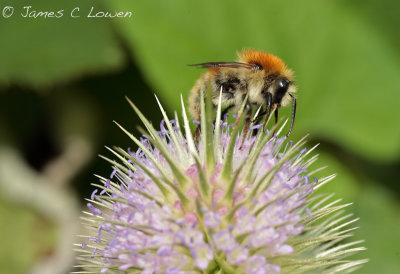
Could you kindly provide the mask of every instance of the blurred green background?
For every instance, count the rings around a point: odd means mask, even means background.
[[[359,219],[355,239],[364,239],[367,250],[356,256],[371,259],[358,273],[400,273],[400,15],[400,2],[395,0],[374,1],[370,0],[301,1],[233,0],[228,1],[148,0],[49,1],[39,0],[29,4],[22,1],[1,0],[0,5],[0,267],[2,273],[67,273],[73,264],[72,243],[81,240],[73,235],[83,233],[78,216],[93,188],[89,184],[96,182],[93,173],[108,176],[112,168],[96,154],[107,154],[104,145],[136,148],[111,121],[117,121],[136,134],[139,121],[123,97],[128,95],[156,125],[161,119],[153,94],[157,94],[170,114],[179,109],[180,93],[187,99],[189,90],[202,71],[185,65],[192,63],[235,60],[237,51],[245,47],[270,52],[282,58],[296,73],[298,89],[298,110],[292,139],[297,140],[309,132],[309,146],[319,143],[320,160],[313,167],[329,166],[319,176],[335,173],[339,175],[322,190],[336,193],[336,197],[354,203],[350,209]],[[96,11],[131,11],[131,18],[87,18],[91,6]],[[30,11],[63,11],[62,18],[22,17],[26,10],[23,6],[31,6]],[[70,11],[78,6],[80,18],[71,18]],[[10,12],[7,6],[14,7],[13,16],[6,18]],[[285,109],[280,114],[288,116],[291,110]]]

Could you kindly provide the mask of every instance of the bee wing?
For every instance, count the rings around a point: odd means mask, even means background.
[[[244,68],[256,70],[262,70],[262,68],[261,66],[257,64],[253,64],[237,62],[206,62],[208,63],[190,64],[188,65],[191,66],[196,66],[204,68],[213,68],[217,67],[234,68]]]

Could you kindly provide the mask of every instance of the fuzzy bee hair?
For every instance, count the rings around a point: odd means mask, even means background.
[[[192,65],[209,69],[205,73],[200,76],[191,90],[189,98],[189,112],[194,119],[200,120],[200,93],[205,91],[209,85],[212,91],[212,102],[215,107],[218,103],[220,91],[222,91],[222,105],[225,109],[224,112],[231,110],[237,110],[241,105],[244,99],[248,96],[246,107],[247,109],[247,116],[251,116],[252,106],[266,105],[266,110],[262,113],[267,119],[272,109],[275,109],[275,120],[277,120],[277,115],[279,107],[288,105],[291,100],[293,102],[291,127],[289,133],[292,129],[294,121],[296,106],[296,99],[294,95],[296,88],[294,84],[294,72],[288,68],[281,59],[269,53],[252,50],[244,50],[238,53],[238,62],[211,62]],[[256,120],[260,121],[263,117],[259,115]],[[249,117],[247,117],[248,122],[245,128],[249,126]]]

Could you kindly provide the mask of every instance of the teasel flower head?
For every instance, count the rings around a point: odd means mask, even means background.
[[[318,170],[309,172],[308,167],[318,159],[304,148],[305,138],[295,143],[279,137],[282,126],[274,135],[275,127],[265,132],[254,125],[247,136],[242,136],[240,126],[243,121],[244,103],[240,109],[234,124],[229,124],[226,118],[213,122],[210,96],[201,96],[201,134],[199,142],[194,142],[184,104],[182,99],[182,124],[175,112],[175,120],[170,120],[157,99],[164,118],[158,131],[129,99],[127,99],[146,127],[141,138],[137,138],[117,124],[133,141],[139,148],[135,151],[127,150],[117,147],[108,149],[117,160],[103,157],[113,165],[113,170],[109,178],[99,177],[101,184],[94,184],[96,189],[88,200],[88,210],[83,218],[90,235],[83,235],[85,243],[76,248],[79,253],[78,260],[83,273],[309,273],[336,273],[351,272],[367,260],[352,260],[347,257],[365,248],[359,246],[361,241],[348,241],[354,229],[351,225],[357,220],[343,213],[347,205],[331,200],[332,195],[313,195],[314,191],[332,179],[334,175],[318,179],[314,176]],[[221,118],[221,99],[215,115]]]

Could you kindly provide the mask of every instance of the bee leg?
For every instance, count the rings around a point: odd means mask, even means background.
[[[197,142],[199,140],[201,127],[199,123],[196,128],[193,135],[194,142]]]
[[[239,149],[241,149],[243,145],[250,127],[252,111],[252,107],[250,103],[248,102],[247,101],[245,107],[246,111],[246,115],[244,123],[243,134],[242,141],[240,146]],[[239,120],[239,117],[238,118]]]
[[[258,125],[258,124],[262,119],[263,117],[266,113],[266,111],[263,111],[257,115],[251,123],[254,125]],[[258,133],[259,129],[258,128],[254,128],[256,129],[253,129],[253,134],[251,135],[256,136]]]
[[[296,110],[296,99],[293,95],[289,93],[290,97],[291,95],[292,101],[292,108],[291,123],[290,128],[287,134],[286,135],[287,138],[290,134],[293,128],[295,118]]]
[[[263,111],[257,115],[252,122],[255,126],[256,125],[261,121],[263,117],[266,113],[266,111]]]
[[[266,98],[267,104],[265,114],[265,120],[263,126],[263,132],[265,132],[267,123],[271,112],[272,104],[272,94],[268,92],[266,94]]]
[[[278,122],[278,107],[275,103],[273,107],[275,111],[274,112],[274,116],[275,120],[274,125],[276,127],[276,126]],[[273,134],[271,135],[273,136],[275,135],[276,129],[276,128],[275,128]]]

